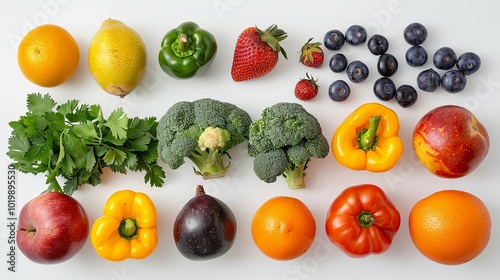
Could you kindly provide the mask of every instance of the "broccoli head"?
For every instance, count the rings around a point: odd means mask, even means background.
[[[189,158],[195,165],[194,172],[205,179],[223,177],[231,164],[224,164],[224,157],[229,149],[248,139],[249,127],[252,121],[248,113],[233,104],[208,98],[192,101],[181,101],[171,106],[159,121],[157,130],[159,158],[172,169],[176,169],[185,163],[185,158]]]
[[[323,134],[318,120],[301,105],[296,103],[281,102],[264,109],[261,115],[261,118],[251,123],[249,130],[248,154],[254,158],[254,173],[262,180],[268,183],[275,182],[278,176],[283,175],[289,188],[305,188],[304,176],[307,165],[311,158],[325,158],[329,152],[329,144]]]

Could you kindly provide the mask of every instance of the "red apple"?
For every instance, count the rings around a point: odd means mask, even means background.
[[[416,125],[413,135],[413,145],[415,153],[422,164],[433,173],[444,178],[458,178],[466,175],[470,173],[478,167],[488,153],[490,143],[488,134],[485,128],[470,111],[462,107],[454,105],[447,105],[438,107],[430,111],[422,117]]]
[[[17,235],[17,243],[20,250],[27,258],[34,262],[42,264],[50,264],[63,262],[73,257],[83,246],[88,238],[89,230],[89,222],[88,217],[83,207],[78,201],[71,197],[62,193],[56,192],[46,192],[34,198],[25,205],[24,205],[19,214],[19,220]]]

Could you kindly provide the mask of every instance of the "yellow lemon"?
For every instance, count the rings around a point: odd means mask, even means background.
[[[143,41],[139,34],[134,30],[120,21],[113,19],[105,19],[91,41],[88,52],[88,62],[91,74],[103,90],[111,94],[123,97],[133,91],[141,81],[145,71],[147,62],[146,49]]]

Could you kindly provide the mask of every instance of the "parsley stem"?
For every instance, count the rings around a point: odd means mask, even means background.
[[[55,192],[62,192],[62,190],[57,181],[56,178],[58,175],[59,170],[63,162],[63,160],[65,156],[65,149],[63,143],[63,136],[68,132],[68,128],[65,128],[61,133],[59,136],[59,148],[60,146],[58,158],[56,165],[50,172],[47,178],[46,183],[48,183],[50,187],[49,186],[49,191],[50,189]]]

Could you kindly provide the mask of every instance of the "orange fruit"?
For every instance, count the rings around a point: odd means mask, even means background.
[[[45,87],[55,87],[67,81],[74,73],[79,62],[80,56],[79,48],[75,40],[67,30],[59,26],[50,24],[46,24],[34,28],[25,35],[19,44],[17,56],[19,66],[21,71],[26,78],[34,84]]]
[[[285,196],[279,196],[270,199],[260,206],[254,215],[251,226],[252,237],[257,247],[267,256],[273,259],[280,260],[288,260],[296,258],[304,254],[310,247],[315,237],[316,231],[316,227],[315,220],[311,212],[303,202],[296,198]]]
[[[488,210],[482,201],[477,197],[467,192],[456,190],[444,190],[435,193],[417,202],[411,210],[409,217],[409,230],[411,238],[417,249],[426,257],[438,263],[452,265],[457,265],[470,261],[476,257],[482,252],[489,242],[491,231],[491,219]]]

